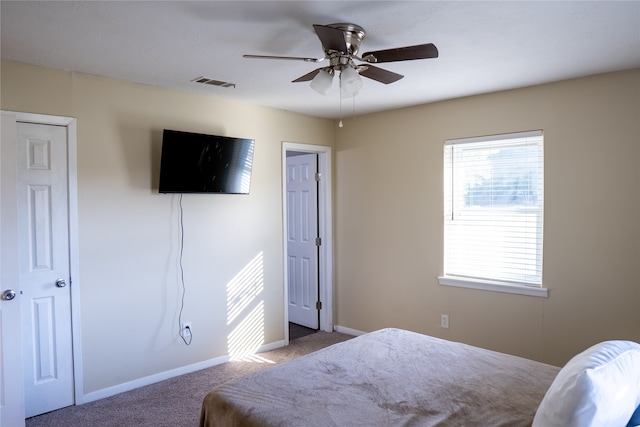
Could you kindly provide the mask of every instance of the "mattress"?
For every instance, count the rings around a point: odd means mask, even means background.
[[[399,329],[388,328],[366,334],[285,363],[262,370],[224,384],[211,391],[203,401],[200,423],[201,427],[226,426],[457,426],[531,426],[537,408],[560,368],[530,360]]]

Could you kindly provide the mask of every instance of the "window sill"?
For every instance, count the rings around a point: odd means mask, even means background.
[[[548,298],[548,289],[540,287],[531,287],[523,285],[519,285],[475,279],[462,278],[449,276],[440,276],[438,279],[440,285],[476,289],[515,294]]]

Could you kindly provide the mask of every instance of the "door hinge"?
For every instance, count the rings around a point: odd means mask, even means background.
[[[316,304],[316,308],[317,310],[321,310],[322,308],[322,303],[321,301],[317,301]]]
[[[315,181],[319,182],[321,179],[321,174],[319,173],[315,173]]]
[[[322,242],[321,241],[321,237],[317,237],[316,236],[315,241],[316,246],[321,246]]]

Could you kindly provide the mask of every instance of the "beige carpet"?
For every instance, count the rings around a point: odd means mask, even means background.
[[[337,333],[319,332],[291,341],[289,346],[259,354],[251,360],[229,362],[219,365],[123,393],[104,399],[82,405],[69,407],[27,419],[26,427],[113,427],[118,426],[127,427],[131,426],[142,427],[150,426],[157,427],[197,427],[198,423],[202,399],[214,387],[227,381],[273,365],[259,360],[264,359],[277,363],[285,362],[333,344],[353,338],[348,335]]]

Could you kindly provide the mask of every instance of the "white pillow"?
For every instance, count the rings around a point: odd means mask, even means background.
[[[560,371],[545,395],[535,415],[532,427],[605,427],[626,426],[640,403],[640,344],[630,341],[608,341],[593,346],[572,358]]]

